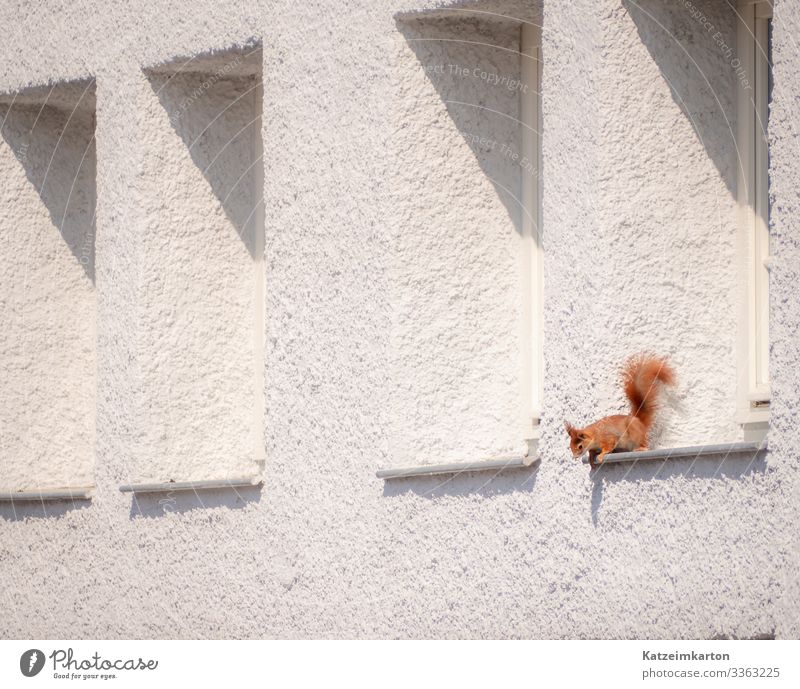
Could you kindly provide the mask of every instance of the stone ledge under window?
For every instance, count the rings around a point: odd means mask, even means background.
[[[119,487],[120,492],[147,493],[153,493],[179,491],[190,491],[235,488],[246,488],[260,486],[263,482],[263,477],[252,477],[248,478],[239,478],[192,481],[176,482],[124,484]]]
[[[534,455],[528,456],[518,455],[514,456],[469,462],[462,462],[428,465],[410,466],[380,470],[376,472],[376,476],[380,479],[388,480],[421,476],[449,474],[456,474],[464,472],[489,471],[490,470],[501,471],[515,469],[523,469],[531,467],[540,460]]]
[[[45,500],[49,501],[62,500],[91,500],[94,489],[94,486],[82,486],[78,487],[59,487],[39,489],[32,489],[12,491],[0,491],[0,501],[41,501]]]
[[[724,457],[730,454],[754,454],[767,450],[766,444],[757,442],[735,442],[728,443],[666,448],[636,452],[615,452],[607,455],[603,464],[652,460],[683,459],[691,459],[703,457]],[[590,463],[588,457],[584,456],[583,463]],[[593,462],[592,466],[602,466]]]

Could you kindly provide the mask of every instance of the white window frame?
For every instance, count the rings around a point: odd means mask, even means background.
[[[737,71],[737,96],[738,201],[745,293],[740,327],[739,366],[739,422],[744,423],[766,423],[769,419],[770,382],[769,377],[769,278],[770,254],[769,229],[769,157],[767,130],[769,103],[768,85],[770,65],[768,60],[769,22],[772,16],[772,0],[738,0],[737,42],[739,63]]]
[[[255,77],[257,82],[253,92],[255,118],[252,124],[252,159],[255,206],[251,214],[252,232],[254,248],[255,297],[254,302],[253,338],[254,352],[254,395],[252,433],[254,460],[262,473],[266,464],[264,431],[265,417],[265,241],[265,212],[264,189],[265,182],[264,167],[263,120],[264,97],[263,88],[263,75],[265,71],[262,63],[262,69]]]
[[[520,45],[520,63],[522,87],[520,95],[520,126],[523,163],[521,170],[521,190],[522,222],[520,241],[521,302],[522,306],[521,333],[523,372],[521,378],[523,389],[523,437],[531,443],[538,442],[543,395],[543,262],[541,223],[541,121],[540,98],[541,68],[541,31],[539,26],[525,21],[521,26]],[[533,163],[534,175],[527,172],[527,160]]]

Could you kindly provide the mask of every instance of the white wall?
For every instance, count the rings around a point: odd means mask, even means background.
[[[46,21],[47,8],[34,9],[26,27],[9,23],[2,91],[53,78],[97,75],[97,379],[96,496],[90,505],[0,506],[0,570],[6,594],[2,636],[577,637],[797,636],[797,436],[796,267],[796,52],[788,38],[799,20],[788,6],[776,6],[776,107],[773,150],[777,265],[773,306],[773,420],[768,457],[605,468],[595,474],[568,456],[561,419],[580,421],[624,408],[613,374],[624,353],[648,346],[673,356],[681,383],[679,405],[668,418],[662,442],[714,442],[742,437],[734,422],[736,277],[728,130],[723,118],[733,99],[729,67],[680,4],[604,2],[551,0],[544,5],[543,53],[545,309],[545,403],[539,468],[517,472],[379,482],[373,472],[402,456],[433,461],[508,448],[515,439],[502,416],[518,404],[511,339],[516,311],[508,240],[517,222],[487,178],[487,169],[513,178],[511,170],[465,147],[458,117],[425,74],[394,13],[423,9],[423,3],[348,3],[344,7],[196,2],[159,8],[136,2],[110,13],[79,2],[62,11],[63,33],[29,44],[30,27]],[[148,390],[140,386],[156,346],[142,347],[171,329],[132,326],[152,305],[143,275],[164,276],[170,257],[157,226],[189,253],[167,211],[154,208],[153,153],[160,139],[181,183],[208,209],[212,199],[163,120],[141,69],[175,58],[246,43],[253,36],[264,44],[266,469],[263,489],[130,498],[117,490],[146,451],[170,460],[144,420]],[[436,319],[469,280],[478,280],[487,323],[460,304],[467,330],[451,332]],[[465,32],[511,44],[512,31],[485,22],[428,22],[426,31]],[[682,69],[688,57],[643,11],[655,15],[707,74],[720,101]],[[489,325],[503,334],[486,348],[499,361],[486,363],[472,339]],[[514,108],[507,94],[465,86],[453,92]],[[478,395],[449,373],[477,375],[489,415],[476,419]],[[479,49],[474,59],[511,72],[519,63]],[[238,238],[227,234],[221,246],[239,266],[247,262]],[[461,261],[447,243],[455,229],[469,236]],[[732,28],[716,3],[700,2],[723,31]],[[471,270],[498,262],[510,267],[492,280]],[[432,47],[432,54],[473,60],[459,48]],[[492,119],[473,124],[514,137]],[[177,220],[198,216],[192,203],[185,203]],[[205,214],[185,230],[209,229]],[[403,176],[418,196],[393,183]],[[448,185],[462,181],[476,196]],[[410,307],[437,309],[429,318]]]
[[[781,478],[781,489],[775,491],[774,529],[783,561],[775,578],[780,582],[780,594],[777,600],[777,615],[783,635],[792,638],[800,638],[800,581],[795,573],[800,570],[800,535],[795,527],[800,495],[800,473],[798,469],[796,449],[800,440],[800,428],[795,419],[800,404],[800,382],[797,378],[797,362],[800,358],[798,331],[800,316],[797,293],[800,246],[797,229],[797,214],[800,209],[798,194],[797,148],[800,105],[795,89],[797,52],[792,40],[800,28],[800,9],[783,2],[776,7],[773,34],[774,90],[770,117],[771,175],[771,193],[774,199],[771,215],[771,230],[773,265],[770,276],[770,366],[773,411],[770,434],[770,461]]]

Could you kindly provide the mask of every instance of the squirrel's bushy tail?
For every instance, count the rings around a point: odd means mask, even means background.
[[[675,385],[675,375],[673,370],[664,358],[646,354],[631,357],[626,363],[623,372],[624,392],[631,405],[631,415],[637,417],[648,430],[652,423],[654,413],[657,407],[658,390],[656,386],[657,381],[670,386]]]

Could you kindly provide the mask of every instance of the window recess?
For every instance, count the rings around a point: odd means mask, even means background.
[[[142,145],[141,201],[140,297],[136,332],[141,382],[141,437],[129,466],[128,487],[222,481],[234,476],[254,480],[262,474],[264,459],[264,232],[262,128],[262,50],[258,41],[244,45],[173,60],[144,69],[138,87],[139,126]]]
[[[400,219],[393,233],[392,367],[397,389],[392,397],[390,467],[379,472],[383,479],[407,470],[410,475],[478,467],[526,466],[535,461],[542,400],[542,264],[540,222],[539,99],[540,6],[521,2],[514,12],[500,12],[496,3],[486,1],[460,7],[397,16],[395,123],[392,194]]]
[[[95,441],[96,349],[95,230],[96,165],[95,150],[95,80],[90,78],[29,88],[0,95],[0,232],[4,246],[4,263],[0,275],[0,493],[6,500],[88,497],[93,480]]]
[[[521,301],[522,306],[521,333],[523,372],[521,379],[523,386],[523,433],[529,445],[529,453],[535,453],[538,445],[543,393],[543,259],[541,224],[541,148],[540,79],[541,69],[540,46],[541,28],[533,23],[522,23],[520,34],[520,72],[523,86],[520,99],[520,120],[521,146],[523,158],[532,162],[533,175],[522,174],[520,195],[522,210],[520,249]]]
[[[738,52],[741,64],[737,73],[737,98],[738,199],[744,294],[739,339],[739,410],[736,420],[745,425],[745,434],[764,433],[769,419],[770,384],[769,371],[769,271],[771,261],[769,227],[770,210],[768,118],[772,87],[771,50],[772,3],[766,0],[740,0],[737,5],[738,19]]]

